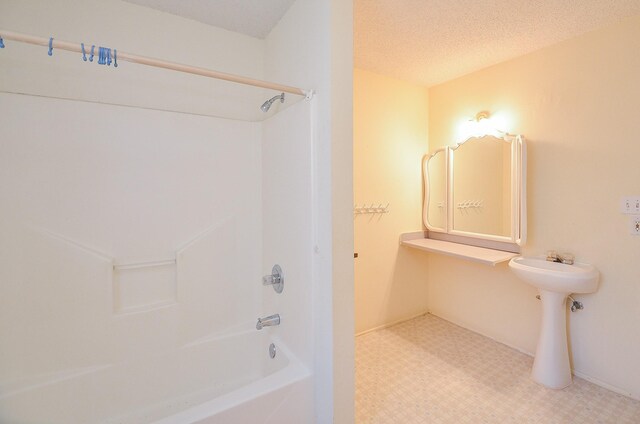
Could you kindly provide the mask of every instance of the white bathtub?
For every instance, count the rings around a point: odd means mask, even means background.
[[[205,340],[185,346],[173,351],[120,364],[99,366],[76,369],[24,381],[0,384],[0,423],[79,423],[132,424],[147,423],[170,424],[203,423],[307,423],[313,421],[312,388],[310,373],[280,342],[270,339],[268,330],[253,331]],[[268,351],[270,343],[275,343],[277,350],[276,358],[271,359]]]

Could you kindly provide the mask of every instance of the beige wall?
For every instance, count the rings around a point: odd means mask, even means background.
[[[354,204],[389,203],[389,213],[382,215],[358,215],[354,216],[355,250],[360,255],[355,261],[355,327],[357,333],[414,316],[427,311],[427,266],[426,255],[399,246],[398,237],[402,233],[421,229],[421,158],[427,151],[427,94],[425,88],[356,68],[354,76],[354,184]]]
[[[618,211],[621,196],[640,194],[640,143],[638,139],[638,111],[640,107],[640,18],[634,18],[429,89],[429,139],[432,149],[454,141],[457,123],[484,109],[511,116],[510,130],[524,135],[528,141],[528,185],[529,239],[523,251],[528,255],[544,254],[548,248],[575,252],[577,260],[594,264],[601,272],[600,291],[591,295],[575,296],[585,304],[585,310],[568,315],[574,369],[580,374],[640,399],[640,260],[640,238],[629,235],[629,218]],[[528,352],[535,351],[541,305],[535,299],[535,290],[513,277],[505,264],[493,268],[435,255],[429,255],[429,308],[435,314]]]

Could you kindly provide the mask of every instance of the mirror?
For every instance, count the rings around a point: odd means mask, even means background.
[[[425,174],[428,175],[429,186],[430,190],[424,192],[430,198],[426,202],[426,216],[425,221],[428,221],[433,228],[446,232],[447,208],[446,210],[447,196],[447,183],[446,179],[447,171],[447,157],[448,149],[442,149],[435,152],[424,165],[425,169]]]
[[[511,178],[511,143],[492,136],[486,136],[481,138],[471,138],[451,152],[453,165],[452,184],[453,192],[453,218],[452,227],[454,231],[502,236],[507,237],[511,235],[511,211],[512,201]]]
[[[423,217],[425,225],[430,231],[453,235],[523,245],[526,227],[525,204],[525,182],[524,178],[525,160],[525,152],[524,139],[520,136],[506,135],[502,137],[488,136],[472,137],[453,147],[446,147],[426,156],[423,163],[425,190]]]

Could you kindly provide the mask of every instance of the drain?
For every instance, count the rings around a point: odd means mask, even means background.
[[[269,347],[269,355],[272,359],[275,358],[276,354],[276,347],[274,343],[271,343]]]

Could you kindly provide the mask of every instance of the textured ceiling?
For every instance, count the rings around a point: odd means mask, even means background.
[[[286,12],[295,0],[125,0],[125,1],[148,7],[201,22],[207,24],[261,39],[265,38]]]
[[[442,82],[527,53],[631,16],[640,15],[640,0],[354,0],[354,50],[356,67],[428,86]],[[265,38],[271,30],[296,0],[124,0],[129,2],[159,10],[258,38]]]
[[[354,0],[355,62],[356,67],[428,86],[449,80],[483,68],[527,53],[631,16],[640,15],[640,0]]]

